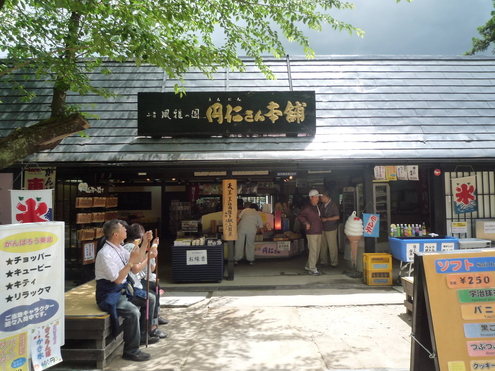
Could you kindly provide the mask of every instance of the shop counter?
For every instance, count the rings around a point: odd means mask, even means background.
[[[255,242],[255,247],[254,254],[256,259],[265,258],[278,258],[289,257],[294,256],[299,254],[305,250],[305,241],[304,237],[299,239],[290,240],[284,241],[269,241]]]
[[[223,245],[210,246],[203,245],[199,246],[172,246],[172,280],[175,282],[222,282],[224,274],[224,249]]]

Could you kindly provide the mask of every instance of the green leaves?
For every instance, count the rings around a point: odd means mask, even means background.
[[[133,59],[137,65],[149,63],[162,67],[171,78],[179,78],[190,69],[196,69],[210,76],[217,70],[226,68],[242,71],[244,64],[238,54],[253,57],[261,72],[271,79],[273,75],[263,62],[263,56],[271,55],[281,57],[286,55],[281,36],[299,45],[308,58],[315,57],[308,38],[301,30],[302,26],[319,32],[326,23],[336,31],[345,31],[362,37],[363,32],[349,24],[334,19],[329,13],[335,9],[353,9],[353,4],[338,0],[266,0],[262,2],[247,0],[26,0],[19,2],[8,0],[0,15],[0,47],[8,53],[5,67],[0,64],[0,77],[4,82],[13,83],[15,68],[25,67],[34,68],[37,78],[52,82],[63,91],[68,90],[81,94],[94,93],[109,96],[110,92],[92,86],[87,74],[100,67],[102,57],[119,62]],[[218,35],[223,36],[223,40],[217,41]],[[105,69],[100,73],[112,73]]]
[[[495,41],[495,11],[492,11],[491,14],[492,18],[488,20],[486,24],[477,28],[478,31],[482,38],[472,38],[473,46],[471,50],[464,53],[466,55],[473,55],[478,52],[482,52],[487,50]],[[495,47],[492,52],[495,54]],[[495,9],[495,0],[493,2]]]

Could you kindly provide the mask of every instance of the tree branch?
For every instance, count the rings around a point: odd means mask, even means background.
[[[19,128],[0,140],[0,148],[3,148],[0,152],[0,169],[5,168],[31,154],[46,150],[55,148],[63,139],[71,135],[91,127],[89,123],[80,113],[76,113],[69,116],[61,118],[51,118],[35,124],[29,127]]]

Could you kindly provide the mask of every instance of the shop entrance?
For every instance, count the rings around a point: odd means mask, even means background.
[[[298,209],[306,202],[309,190],[328,191],[333,201],[338,202],[341,213],[340,226],[341,232],[349,213],[355,210],[361,213],[366,209],[363,203],[364,166],[334,166],[331,170],[321,165],[310,170],[285,168],[281,171],[276,171],[277,165],[261,170],[242,170],[242,175],[231,175],[235,172],[231,169],[224,175],[216,175],[221,171],[215,168],[205,176],[196,176],[195,170],[151,169],[108,169],[99,173],[59,169],[57,174],[56,211],[57,220],[65,220],[67,225],[66,248],[70,271],[80,271],[84,266],[85,277],[90,278],[91,264],[83,263],[82,247],[85,242],[79,239],[78,229],[96,229],[104,223],[82,225],[75,223],[76,215],[82,211],[76,208],[76,198],[81,196],[77,185],[82,182],[103,189],[103,196],[117,196],[121,201],[113,211],[130,222],[138,222],[154,230],[171,247],[176,237],[184,235],[181,222],[191,220],[200,221],[204,215],[218,211],[221,204],[221,193],[219,189],[222,178],[235,178],[238,182],[240,201],[243,207],[255,202],[263,211],[273,215],[276,203],[287,204],[287,209],[282,213],[283,222],[275,234],[281,234],[287,231],[304,234],[297,226],[296,217]],[[428,179],[422,176],[420,182],[388,182],[390,190],[389,220],[393,223],[429,223],[430,208]],[[290,271],[282,266],[286,263],[288,268],[296,261],[303,261],[306,253],[299,242],[296,252],[285,258],[270,257],[260,258],[260,266],[250,272],[259,272],[261,268],[268,270],[272,267],[277,273]],[[347,241],[342,231],[339,238],[341,261],[345,263],[344,254]],[[161,256],[167,261],[170,257],[170,250],[166,249]],[[200,228],[196,234],[204,232]],[[187,231],[188,236],[195,234]],[[305,266],[299,262],[297,266]]]

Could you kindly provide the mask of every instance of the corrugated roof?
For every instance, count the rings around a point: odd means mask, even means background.
[[[111,75],[93,73],[89,76],[96,85],[110,89],[122,96],[118,98],[106,99],[94,95],[82,96],[71,94],[68,100],[71,104],[83,105],[86,112],[99,115],[100,120],[90,119],[92,127],[87,130],[88,137],[70,136],[54,149],[30,156],[27,160],[39,163],[68,163],[72,162],[101,163],[194,164],[217,162],[249,163],[253,161],[268,162],[293,160],[308,161],[331,160],[359,162],[454,161],[461,159],[487,160],[495,158],[495,57],[389,57],[328,56],[309,60],[302,57],[291,57],[287,60],[266,59],[278,80],[266,80],[249,59],[245,60],[247,67],[245,72],[217,72],[212,80],[198,72],[190,72],[184,76],[186,91],[249,91],[298,90],[314,90],[316,94],[317,119],[316,136],[293,138],[278,137],[212,138],[164,138],[158,139],[137,137],[137,92],[171,92],[178,81],[169,78],[158,68],[147,65],[136,67],[131,62],[120,64],[106,61],[105,66],[115,72]],[[51,86],[41,81],[25,83],[27,88],[35,87],[37,96],[32,103],[25,104],[4,85],[0,85],[0,134],[6,135],[16,127],[29,125],[48,116],[51,96]]]

